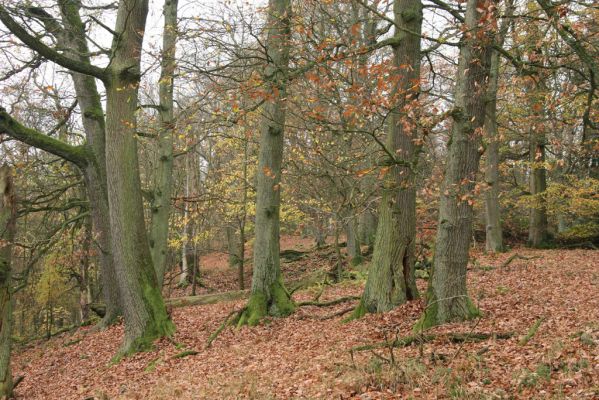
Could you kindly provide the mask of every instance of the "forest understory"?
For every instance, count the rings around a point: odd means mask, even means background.
[[[596,399],[599,395],[599,289],[599,267],[596,250],[536,250],[517,248],[499,255],[486,255],[476,250],[472,252],[468,276],[469,294],[483,313],[482,318],[466,322],[449,324],[414,335],[412,328],[424,309],[422,300],[409,302],[383,314],[369,314],[360,320],[344,323],[345,311],[358,302],[345,302],[327,307],[303,306],[288,318],[268,320],[256,327],[226,328],[207,349],[207,340],[231,312],[242,307],[246,300],[171,309],[177,330],[172,340],[159,340],[153,350],[136,354],[115,363],[111,361],[117,351],[123,331],[122,323],[99,333],[90,328],[83,328],[16,348],[13,360],[14,376],[25,377],[15,390],[18,399],[410,399]],[[294,293],[296,303],[317,299],[321,302],[362,294],[365,280],[359,272],[351,279],[325,286],[317,284]],[[301,279],[327,267],[326,250],[312,253],[282,267],[287,280]],[[230,273],[230,290],[235,288],[235,271],[207,265],[203,270],[204,284],[210,288]],[[362,350],[357,347],[394,342],[402,346],[384,345],[372,350]],[[426,289],[426,280],[418,279],[420,293]],[[481,334],[491,334],[490,338],[477,339]],[[218,255],[206,260],[218,260]]]

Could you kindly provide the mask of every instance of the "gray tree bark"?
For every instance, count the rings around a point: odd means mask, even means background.
[[[136,118],[138,89],[140,81],[140,65],[142,44],[148,10],[148,0],[121,0],[118,9],[115,30],[118,34],[114,39],[112,45],[112,57],[108,76],[105,82],[107,95],[106,122],[106,162],[109,208],[113,255],[118,266],[117,275],[125,319],[125,340],[121,351],[125,354],[145,349],[158,337],[169,336],[174,332],[174,326],[170,320],[166,310],[153,265],[145,227],[139,170],[136,134]]]
[[[164,7],[164,16],[163,43],[161,65],[161,74],[159,84],[159,112],[161,127],[158,140],[158,164],[153,199],[151,206],[152,214],[150,229],[150,244],[152,257],[159,287],[162,287],[166,266],[166,259],[168,247],[169,220],[171,204],[173,161],[174,111],[173,102],[174,74],[176,66],[176,61],[175,57],[177,36],[177,16],[178,0],[165,0]]]
[[[268,60],[264,75],[271,87],[271,97],[263,107],[263,115],[261,124],[259,161],[257,183],[254,258],[252,288],[246,311],[241,316],[237,324],[256,325],[265,315],[284,316],[294,311],[295,306],[284,286],[281,273],[279,256],[280,250],[279,235],[281,166],[283,153],[283,139],[286,113],[287,75],[289,60],[291,25],[291,0],[270,0],[268,8],[268,34],[266,43]]]
[[[491,62],[487,101],[484,127],[487,141],[485,179],[488,187],[485,193],[486,246],[486,250],[492,252],[500,252],[504,251],[500,201],[499,200],[500,187],[499,162],[499,156],[500,140],[498,131],[497,116],[497,96],[499,80],[500,54],[498,50],[493,50],[491,57]],[[513,0],[506,1],[506,13],[507,19],[503,21],[496,37],[496,46],[502,47],[509,25],[509,16],[513,15]]]
[[[11,352],[12,316],[13,300],[11,292],[11,269],[12,245],[15,237],[16,225],[16,210],[11,169],[5,165],[0,167],[0,398],[12,398],[13,392],[13,383],[10,365]]]
[[[416,191],[414,185],[414,168],[416,164],[417,150],[414,141],[417,137],[417,127],[410,110],[419,93],[420,67],[420,49],[422,22],[422,4],[420,0],[395,0],[394,11],[396,26],[395,35],[399,42],[393,48],[395,73],[399,75],[397,86],[393,94],[396,107],[392,112],[386,145],[389,156],[388,170],[383,181],[382,194],[373,258],[364,292],[360,303],[351,317],[360,317],[367,312],[386,312],[410,299],[418,298],[414,271],[415,257]]]
[[[490,61],[493,38],[491,24],[495,18],[492,5],[489,1],[468,0],[465,18],[465,28],[461,42],[454,107],[451,114],[453,122],[449,144],[444,179],[441,190],[439,217],[432,274],[427,295],[427,306],[422,317],[415,327],[417,330],[444,323],[472,318],[479,315],[479,311],[468,297],[466,275],[470,243],[472,235],[473,207],[474,189],[482,147],[483,125],[485,117],[485,99],[490,68]]]

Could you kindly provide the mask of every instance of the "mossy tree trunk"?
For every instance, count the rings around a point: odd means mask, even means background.
[[[280,250],[279,235],[281,166],[283,153],[283,139],[286,113],[287,75],[289,59],[291,23],[291,0],[270,0],[268,5],[267,40],[266,44],[269,61],[265,69],[264,76],[271,88],[270,97],[262,108],[263,115],[261,123],[259,160],[257,184],[254,258],[251,294],[246,310],[240,317],[239,324],[256,325],[265,315],[284,316],[293,312],[295,306],[284,286],[281,273],[279,256]]]
[[[169,220],[171,204],[173,161],[173,138],[175,126],[173,101],[174,75],[176,64],[175,54],[178,33],[177,28],[177,16],[178,0],[165,0],[164,7],[164,16],[163,41],[161,64],[161,74],[159,84],[159,104],[160,128],[158,140],[158,166],[156,172],[156,180],[151,207],[152,215],[150,230],[150,239],[151,253],[159,287],[162,287],[165,271],[168,246]]]
[[[140,62],[143,37],[148,9],[148,0],[121,0],[118,9],[115,30],[118,34],[113,41],[112,48],[113,57],[109,69],[109,76],[105,82],[107,95],[106,124],[106,157],[111,231],[113,242],[113,253],[118,266],[117,275],[125,319],[125,339],[122,352],[128,353],[144,349],[157,337],[172,335],[174,326],[168,317],[153,265],[145,227],[139,170],[136,135],[136,118],[138,89],[140,81]]]
[[[11,292],[11,270],[12,244],[15,238],[16,224],[16,208],[14,198],[14,191],[10,167],[4,165],[0,167],[0,398],[12,398],[13,386],[12,376],[10,366],[11,351],[12,317],[13,300]]]
[[[498,130],[497,117],[497,96],[499,80],[500,54],[498,50],[493,50],[491,57],[491,62],[487,101],[484,127],[487,144],[486,151],[486,159],[485,180],[488,187],[485,193],[486,250],[492,252],[500,252],[504,251],[500,201],[499,200],[500,188],[499,159],[499,150],[501,141]],[[502,47],[511,20],[508,19],[503,21],[496,37],[496,46]],[[513,16],[513,0],[506,1],[506,16]]]
[[[353,317],[359,317],[366,312],[386,312],[410,299],[418,298],[414,272],[415,256],[416,193],[414,185],[414,169],[418,157],[415,141],[417,137],[416,122],[413,117],[419,91],[420,69],[420,35],[422,24],[422,4],[420,0],[397,0],[394,4],[394,13],[397,26],[395,33],[398,43],[393,47],[395,72],[398,78],[392,101],[397,107],[392,111],[386,145],[390,157],[386,175],[383,181],[382,196],[372,262],[361,303],[354,313]]]
[[[418,330],[453,321],[459,321],[472,318],[480,314],[468,296],[466,277],[470,243],[472,235],[473,205],[475,184],[482,147],[483,125],[485,117],[485,99],[490,68],[490,59],[493,40],[492,27],[495,17],[490,1],[468,0],[466,10],[464,35],[462,36],[456,83],[454,108],[451,113],[453,120],[443,183],[441,189],[440,207],[432,275],[429,281],[429,288],[427,294],[427,306],[421,319],[416,326]]]

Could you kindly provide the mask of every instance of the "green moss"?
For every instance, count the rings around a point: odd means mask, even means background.
[[[362,318],[367,312],[365,304],[363,299],[361,299],[359,304],[358,305],[351,314],[347,318],[343,320],[343,323],[347,323],[352,321],[358,319]]]
[[[270,315],[278,317],[283,317],[292,314],[295,310],[296,307],[294,303],[291,299],[289,294],[285,288],[281,280],[277,280],[271,287],[272,302],[270,306],[269,313]]]
[[[432,327],[449,322],[461,321],[473,319],[481,316],[482,315],[480,311],[468,297],[459,300],[462,304],[462,311],[460,314],[450,315],[440,315],[439,303],[433,293],[430,285],[427,294],[427,306],[422,316],[413,327],[413,330],[416,334],[422,332]]]
[[[291,299],[281,280],[277,280],[271,287],[271,298],[269,303],[267,295],[262,292],[256,292],[251,295],[246,308],[237,321],[238,328],[244,325],[255,326],[266,316],[283,317],[289,315],[295,311],[296,305]]]

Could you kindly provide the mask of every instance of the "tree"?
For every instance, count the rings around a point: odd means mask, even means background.
[[[473,205],[476,179],[482,147],[483,126],[485,115],[485,99],[489,74],[495,15],[494,4],[490,1],[468,0],[466,8],[464,33],[461,40],[454,103],[451,115],[453,121],[447,153],[447,160],[441,192],[433,268],[426,299],[427,306],[415,329],[423,329],[448,322],[469,319],[481,314],[467,295],[466,278],[469,248],[472,235]]]
[[[393,47],[393,61],[395,86],[392,101],[396,105],[392,112],[387,135],[386,150],[388,159],[385,163],[381,202],[372,263],[362,299],[353,316],[358,317],[367,312],[382,312],[387,311],[404,302],[418,297],[414,274],[416,221],[416,189],[414,185],[414,170],[418,156],[418,144],[416,116],[417,99],[419,92],[420,70],[420,50],[422,19],[422,4],[420,0],[397,0],[394,4],[394,10],[396,29],[395,33],[396,41]]]
[[[111,59],[108,67],[101,68],[81,60],[75,59],[44,44],[29,33],[13,19],[4,7],[0,5],[0,19],[11,32],[34,51],[71,71],[95,77],[103,81],[106,89],[106,168],[110,229],[112,240],[112,251],[116,267],[116,276],[125,319],[125,338],[122,350],[124,354],[145,348],[156,338],[172,334],[174,327],[167,314],[152,262],[145,226],[141,193],[136,137],[136,126],[137,96],[141,73],[140,65],[143,37],[148,9],[148,1],[121,0],[118,4],[117,15],[111,51]],[[55,142],[57,153],[70,156],[83,166],[89,161],[80,151],[74,154],[62,144]]]
[[[262,114],[257,185],[254,257],[252,288],[247,308],[240,317],[239,325],[256,325],[265,315],[282,316],[290,314],[296,308],[283,284],[280,267],[280,254],[279,233],[281,168],[283,153],[286,110],[287,76],[289,58],[291,26],[291,0],[270,0],[268,8],[267,37],[266,45],[268,62],[264,74],[264,79],[268,81],[270,88],[270,96],[263,107]]]
[[[10,366],[11,340],[12,330],[12,312],[13,304],[11,282],[11,269],[12,247],[15,235],[16,225],[16,210],[14,190],[12,181],[11,170],[8,166],[4,165],[0,169],[0,398],[12,398],[13,384]]]
[[[487,251],[500,252],[504,250],[500,203],[499,198],[500,189],[499,158],[499,150],[501,142],[498,131],[497,116],[497,98],[500,70],[500,55],[498,50],[494,48],[491,58],[490,75],[489,79],[484,128],[485,128],[486,150],[486,158],[485,181],[488,187],[485,193],[486,248]],[[509,27],[509,22],[514,10],[513,1],[508,0],[505,7],[507,19],[504,19],[495,39],[495,46],[502,47]]]
[[[174,118],[173,95],[176,63],[177,17],[178,0],[165,0],[164,7],[164,15],[163,44],[161,60],[161,73],[159,83],[159,114],[161,126],[159,130],[158,145],[158,165],[156,173],[156,181],[151,204],[152,216],[149,235],[151,252],[159,287],[162,287],[166,265],[172,185],[173,177],[173,138],[175,122]]]

